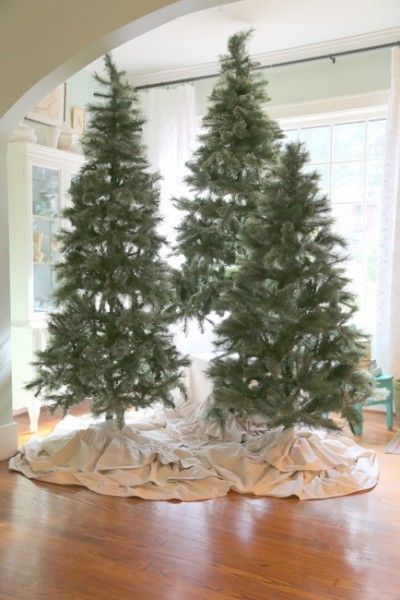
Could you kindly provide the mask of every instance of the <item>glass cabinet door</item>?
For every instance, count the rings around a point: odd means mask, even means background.
[[[55,272],[54,267],[58,259],[59,249],[56,235],[61,223],[60,214],[61,210],[60,195],[60,170],[33,165],[32,170],[33,252],[33,302],[34,312],[47,312],[53,308],[52,294],[56,286]]]

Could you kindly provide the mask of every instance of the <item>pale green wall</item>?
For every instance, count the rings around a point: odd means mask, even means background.
[[[86,107],[88,103],[92,102],[94,92],[99,90],[99,85],[95,80],[91,72],[82,70],[68,80],[67,81],[67,123],[71,125],[71,109],[74,107]]]
[[[270,106],[304,102],[340,96],[352,95],[384,90],[390,88],[390,49],[386,49],[338,58],[335,64],[328,60],[276,68],[262,71],[269,82],[268,92],[271,99]],[[197,111],[200,116],[205,113],[209,94],[216,79],[208,79],[195,82]]]
[[[67,81],[66,114],[66,122],[69,127],[71,124],[71,112],[73,107],[80,107],[85,108],[94,98],[94,92],[99,90],[99,84],[95,81],[91,72],[84,70],[77,73]],[[34,129],[36,134],[38,143],[46,145],[46,131],[50,126],[30,120],[25,120],[25,123]]]

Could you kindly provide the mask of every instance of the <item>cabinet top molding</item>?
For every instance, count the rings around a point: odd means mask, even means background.
[[[51,147],[40,144],[29,142],[13,142],[8,144],[8,157],[24,156],[25,155],[31,158],[42,158],[63,163],[81,165],[84,161],[84,155]]]

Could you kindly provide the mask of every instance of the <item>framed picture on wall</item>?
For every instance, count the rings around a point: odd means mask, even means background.
[[[66,92],[66,83],[61,84],[46,96],[37,104],[33,110],[26,115],[27,118],[47,125],[60,126],[64,120],[64,116]]]
[[[84,132],[86,125],[86,112],[84,108],[78,107],[73,107],[71,114],[71,123],[72,127],[76,133],[81,134]]]

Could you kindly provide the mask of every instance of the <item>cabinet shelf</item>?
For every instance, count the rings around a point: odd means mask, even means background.
[[[57,289],[56,265],[59,261],[60,245],[56,237],[63,224],[62,212],[66,204],[68,190],[72,177],[78,172],[84,161],[82,156],[35,144],[18,142],[9,144],[8,157],[8,173],[10,201],[10,257],[11,269],[12,323],[26,323],[25,327],[14,327],[12,335],[13,391],[14,398],[13,409],[29,406],[32,401],[32,393],[25,390],[24,384],[32,378],[30,362],[34,359],[35,351],[44,347],[37,340],[35,321],[45,323],[49,312],[54,310],[53,303],[53,292]]]

